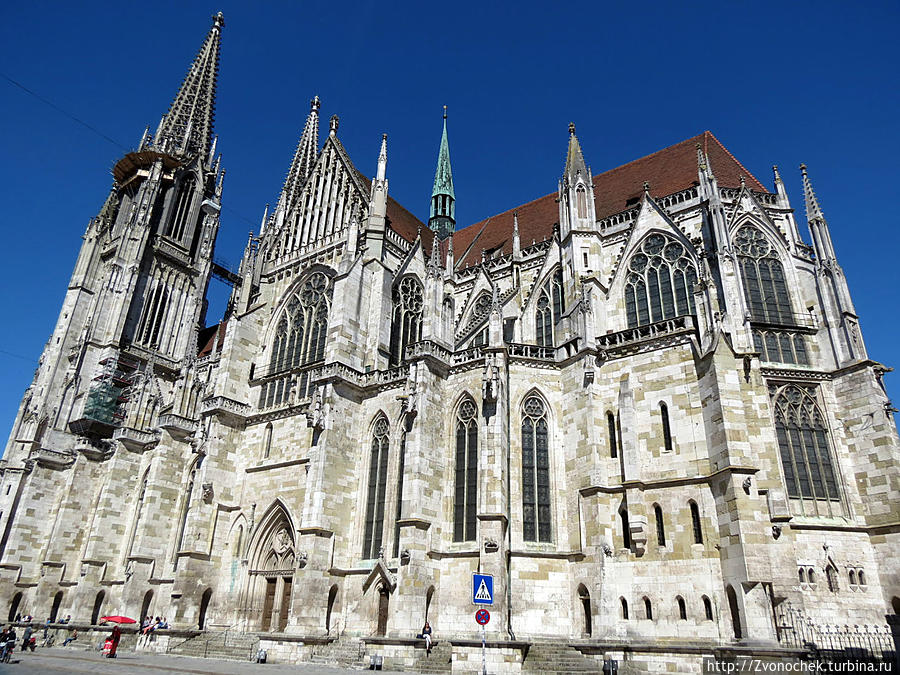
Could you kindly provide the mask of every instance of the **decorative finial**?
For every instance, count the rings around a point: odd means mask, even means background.
[[[803,176],[806,176],[807,174],[807,167],[805,164],[801,164],[799,167]]]
[[[650,189],[650,185],[648,181],[644,181],[643,184],[643,189],[645,193],[649,194]]]
[[[576,127],[574,122],[570,122],[568,126],[569,132],[571,135],[575,135]]]
[[[446,120],[447,118],[447,105],[444,105],[443,108],[443,119]]]
[[[224,27],[225,23],[224,20],[224,16],[221,11],[212,17],[213,18],[214,26],[220,28]]]
[[[320,108],[320,98],[316,95],[310,100],[310,107],[311,111],[318,112]]]
[[[337,132],[339,124],[339,116],[335,113],[330,119],[330,135],[335,136]]]
[[[746,184],[744,175],[740,175],[739,179],[742,188],[746,187]]]

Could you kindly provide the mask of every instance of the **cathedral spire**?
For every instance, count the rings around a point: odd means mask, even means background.
[[[565,170],[565,177],[571,185],[575,181],[580,173],[582,177],[586,177],[588,173],[581,147],[575,132],[575,124],[570,122],[569,127],[570,136],[569,140]]]
[[[455,229],[455,196],[452,177],[447,130],[447,107],[444,105],[443,128],[431,200],[430,216],[428,225],[436,234],[439,239],[443,239],[450,235]]]
[[[319,96],[315,96],[310,102],[310,111],[308,115],[281,193],[275,212],[283,217],[293,205],[295,199],[299,194],[309,175],[316,160],[318,149],[319,116],[320,102]]]
[[[167,114],[163,117],[155,142],[156,147],[171,153],[183,155],[193,155],[201,153],[204,159],[209,152],[212,139],[216,89],[220,49],[221,31],[224,26],[224,18],[221,12],[213,17],[213,24]]]

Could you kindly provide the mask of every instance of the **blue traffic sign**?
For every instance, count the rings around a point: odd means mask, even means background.
[[[493,605],[493,575],[473,574],[473,604],[480,605]]]

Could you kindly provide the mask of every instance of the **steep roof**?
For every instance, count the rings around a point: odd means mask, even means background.
[[[705,131],[698,135],[634,161],[593,177],[597,218],[602,219],[625,210],[642,194],[644,180],[649,183],[651,196],[664,197],[698,184],[698,171],[696,145],[700,144],[709,158],[710,164],[720,187],[739,187],[741,175],[750,189],[762,192],[768,191],[721,143],[711,132]],[[517,211],[522,247],[549,238],[559,217],[557,192],[542,197],[456,231],[452,244],[458,260],[479,261],[481,250],[511,252],[513,221],[513,214]],[[397,232],[411,241],[416,234],[394,227]],[[423,243],[430,249],[430,234],[426,243],[423,230]],[[464,254],[471,245],[468,256]]]
[[[198,349],[199,347],[198,357],[203,357],[212,353],[214,345],[216,346],[216,352],[218,353],[222,351],[223,344],[227,326],[227,319],[220,323],[203,328],[199,331],[198,340]]]

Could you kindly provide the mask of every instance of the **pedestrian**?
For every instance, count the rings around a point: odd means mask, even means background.
[[[78,633],[77,629],[73,629],[69,636],[63,641],[63,646],[67,646],[78,638]]]
[[[432,646],[432,629],[427,619],[421,633],[426,645],[426,654],[430,654]]]
[[[33,632],[33,628],[29,622],[25,629],[23,636],[23,641],[21,649],[22,652],[26,651],[30,642]]]
[[[45,642],[47,640],[49,628],[51,623],[51,619],[48,617],[45,623],[43,631],[43,638]]]

